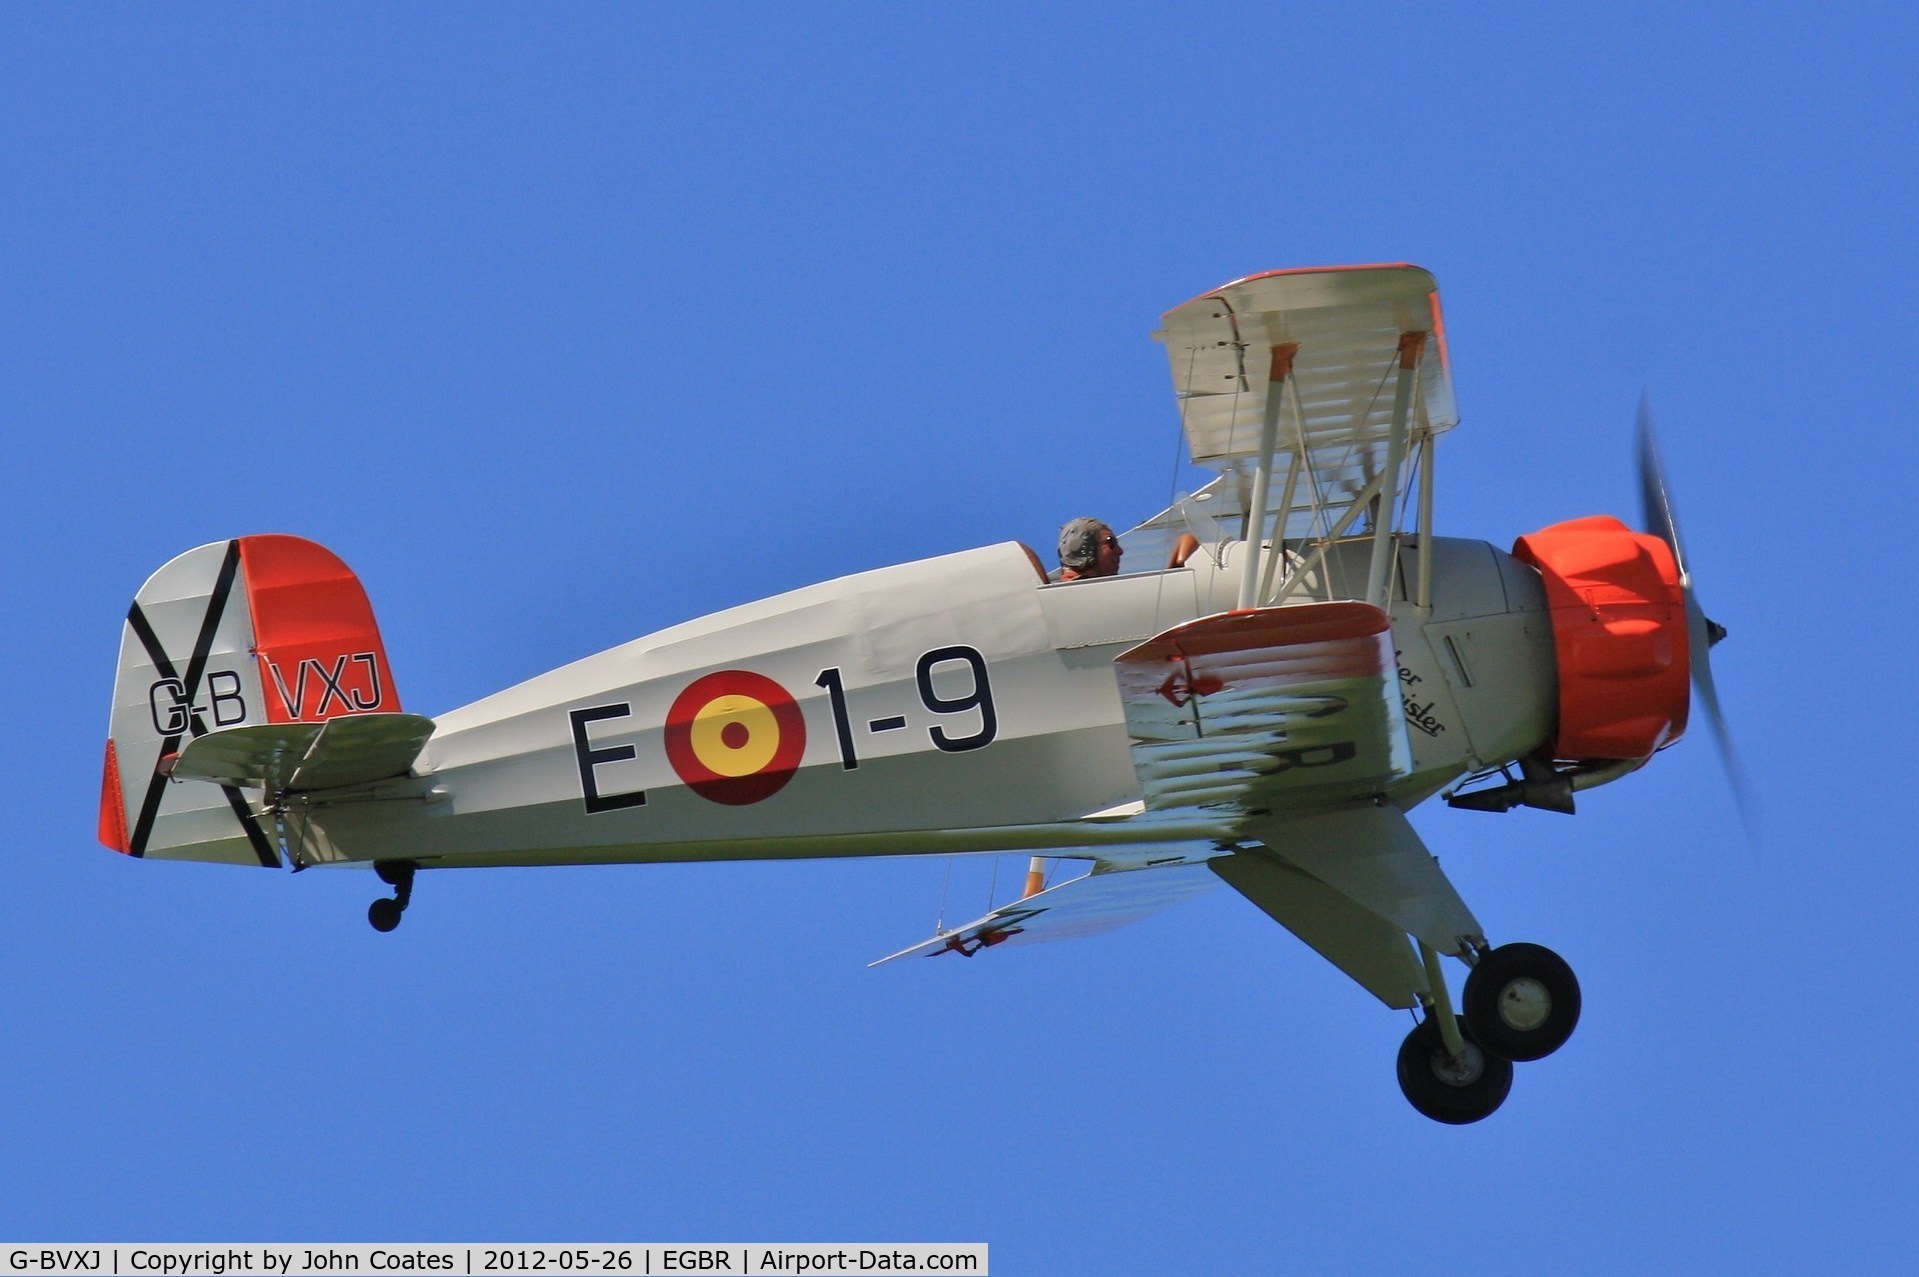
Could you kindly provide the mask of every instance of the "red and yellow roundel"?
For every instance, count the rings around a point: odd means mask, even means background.
[[[745,805],[761,801],[782,789],[800,766],[806,742],[803,714],[792,696],[774,680],[748,671],[726,670],[700,677],[681,692],[670,707],[664,730],[665,752],[673,768],[694,792],[712,801],[730,805]]]

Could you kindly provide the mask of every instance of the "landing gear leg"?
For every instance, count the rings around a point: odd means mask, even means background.
[[[1436,951],[1421,943],[1421,955],[1427,969],[1431,990],[1424,1019],[1406,1037],[1398,1054],[1397,1071],[1403,1093],[1416,1110],[1433,1120],[1458,1125],[1479,1121],[1498,1109],[1509,1092],[1513,1074],[1512,1061],[1483,1049],[1454,1013]]]
[[[374,867],[382,881],[396,888],[394,897],[376,899],[368,908],[368,920],[375,930],[388,933],[398,926],[411,898],[416,865],[409,861],[377,861]]]
[[[1463,1053],[1465,1044],[1453,1006],[1438,953],[1423,941],[1418,945],[1427,976],[1431,993],[1428,1008],[1428,1018],[1435,1019],[1440,1039],[1448,1052],[1456,1057]]]

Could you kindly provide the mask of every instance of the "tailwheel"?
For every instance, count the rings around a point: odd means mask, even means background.
[[[1577,1024],[1581,1006],[1580,989],[1571,969],[1555,952],[1535,944],[1514,942],[1486,952],[1473,967],[1465,983],[1462,1001],[1462,1017],[1474,1036],[1489,1049],[1514,1061],[1531,1061],[1550,1055],[1567,1041]]]
[[[1511,1061],[1482,1049],[1467,1031],[1462,1052],[1456,1059],[1446,1050],[1436,1018],[1430,1015],[1415,1026],[1403,1042],[1398,1055],[1397,1070],[1402,1092],[1417,1111],[1435,1121],[1461,1126],[1482,1120],[1498,1109],[1508,1095],[1514,1073]]]
[[[393,931],[400,923],[411,897],[416,865],[409,861],[376,861],[374,867],[381,880],[395,888],[394,897],[377,899],[370,904],[367,914],[369,923],[375,930],[384,933]]]

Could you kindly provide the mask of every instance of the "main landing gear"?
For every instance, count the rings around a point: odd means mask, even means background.
[[[1415,1109],[1433,1120],[1458,1125],[1479,1121],[1497,1110],[1510,1091],[1514,1062],[1540,1059],[1558,1049],[1570,1037],[1579,1017],[1580,992],[1570,967],[1556,953],[1535,944],[1515,943],[1480,953],[1466,981],[1461,1015],[1454,1013],[1435,951],[1420,945],[1433,992],[1424,1017],[1406,1037],[1398,1054],[1397,1069],[1401,1089]]]
[[[1554,952],[1536,944],[1512,943],[1490,950],[1471,968],[1463,992],[1463,1013],[1476,1038],[1492,1050],[1514,1061],[1533,1061],[1551,1054],[1569,1039],[1578,1021],[1581,1004],[1579,986],[1570,967]]]
[[[1467,1035],[1457,1056],[1445,1047],[1437,1016],[1430,1014],[1407,1035],[1398,1053],[1397,1070],[1403,1093],[1416,1110],[1434,1120],[1458,1126],[1486,1118],[1500,1106],[1509,1094],[1514,1072],[1512,1061],[1488,1053]]]
[[[374,929],[383,933],[392,931],[399,925],[405,910],[410,902],[416,866],[410,861],[376,861],[375,869],[381,880],[395,888],[394,897],[375,899],[368,908],[368,920]]]

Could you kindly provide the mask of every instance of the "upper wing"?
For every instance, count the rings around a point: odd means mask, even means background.
[[[1301,428],[1308,448],[1384,442],[1390,428],[1390,394],[1380,393],[1398,360],[1402,335],[1416,332],[1433,342],[1432,358],[1422,358],[1420,384],[1427,427],[1438,433],[1457,423],[1435,280],[1415,265],[1396,264],[1273,271],[1234,281],[1168,311],[1154,337],[1165,344],[1194,462],[1219,468],[1256,452],[1273,348],[1296,344],[1291,367],[1299,388],[1300,418],[1280,441],[1283,450],[1298,447]]]
[[[1408,333],[1420,344],[1413,437],[1445,432],[1457,421],[1436,284],[1428,271],[1398,264],[1277,271],[1236,280],[1167,312],[1155,337],[1165,344],[1192,458],[1196,464],[1223,469],[1258,455],[1269,384],[1288,384],[1297,399],[1282,406],[1274,473],[1301,461],[1277,525],[1289,536],[1308,535],[1317,511],[1343,508],[1381,469],[1392,424],[1393,378]],[[1290,348],[1291,381],[1271,382],[1275,348]]]

